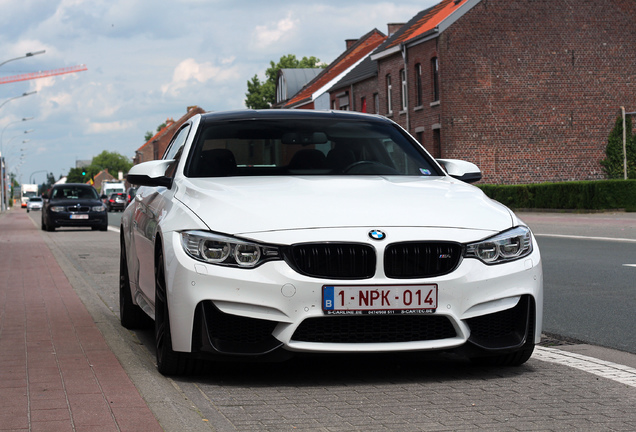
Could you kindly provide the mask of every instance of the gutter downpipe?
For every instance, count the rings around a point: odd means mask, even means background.
[[[403,59],[404,64],[405,82],[405,93],[406,119],[406,129],[409,134],[411,134],[410,122],[409,105],[408,68],[407,48],[405,43],[401,43],[401,48]]]
[[[624,106],[621,106],[622,118],[623,128],[622,126],[623,142],[623,161],[624,175],[624,179],[627,180],[627,167],[626,146],[626,114]]]

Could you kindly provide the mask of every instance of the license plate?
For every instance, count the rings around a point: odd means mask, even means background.
[[[70,219],[87,219],[90,217],[86,214],[72,214],[71,216],[70,214]]]
[[[372,286],[323,286],[323,311],[328,314],[403,314],[432,313],[437,309],[437,285],[433,284],[422,285]]]

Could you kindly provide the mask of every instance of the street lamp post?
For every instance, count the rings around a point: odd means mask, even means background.
[[[30,177],[30,184],[33,184],[34,179],[34,175],[38,173],[47,172],[47,170],[40,170],[33,172]]]
[[[7,208],[7,189],[6,172],[7,160],[3,152],[2,142],[0,140],[0,209],[4,212]],[[16,135],[8,140],[7,143],[8,144],[14,139],[22,135]],[[24,134],[30,133],[36,130],[32,129],[30,130],[26,130],[22,133]],[[29,141],[28,139],[22,141],[23,144]]]
[[[41,50],[39,51],[33,52],[29,52],[22,56],[10,59],[0,63],[0,66],[2,66],[7,63],[13,61],[21,59],[26,58],[45,53],[47,51],[43,50]]]
[[[8,99],[1,104],[0,103],[0,107],[1,109],[4,105],[12,100],[27,96],[37,93],[37,91],[33,91],[29,92],[25,92],[21,95],[16,96]]]
[[[26,121],[32,120],[34,117],[26,117],[19,120],[10,122],[5,126],[0,134],[0,211],[5,211],[7,207],[7,196],[6,198],[7,191],[6,164],[4,155],[3,150],[3,135],[6,130],[10,125]]]

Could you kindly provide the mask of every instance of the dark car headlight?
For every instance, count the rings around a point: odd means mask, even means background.
[[[464,257],[469,258],[476,258],[487,264],[498,264],[513,261],[524,257],[532,253],[533,248],[531,230],[524,226],[519,226],[514,228],[500,233],[492,237],[466,245]]]
[[[277,246],[265,245],[218,234],[202,231],[186,231],[181,233],[181,239],[182,245],[186,253],[191,257],[200,261],[212,264],[245,268],[254,268],[267,261],[281,259],[281,255]]]

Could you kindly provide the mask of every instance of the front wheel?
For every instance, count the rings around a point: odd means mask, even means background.
[[[176,352],[172,350],[172,339],[170,327],[169,307],[167,295],[165,272],[165,268],[163,260],[163,255],[160,251],[156,258],[155,269],[155,338],[157,367],[159,372],[164,375],[178,375],[194,373],[198,366],[198,360],[190,357],[186,353]]]

